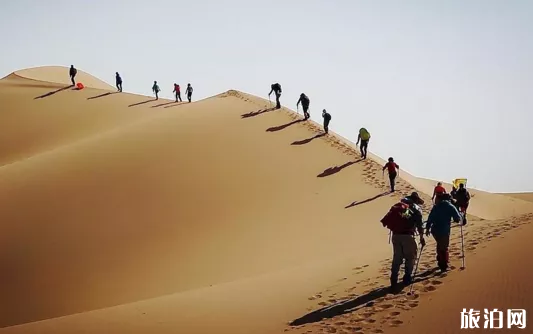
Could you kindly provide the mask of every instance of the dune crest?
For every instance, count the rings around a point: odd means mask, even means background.
[[[1,80],[21,78],[36,81],[58,84],[64,84],[68,85],[71,84],[69,76],[69,67],[57,66],[44,66],[40,67],[29,68],[15,71]],[[76,80],[78,82],[82,82],[85,87],[107,90],[115,90],[114,87],[99,79],[79,69],[78,70]]]

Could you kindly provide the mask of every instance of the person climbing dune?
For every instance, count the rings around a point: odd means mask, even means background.
[[[299,100],[297,102],[297,109],[300,103],[302,104],[303,112],[305,120],[309,119],[310,117],[310,115],[308,111],[309,110],[310,100],[304,93],[301,93],[300,96]]]
[[[324,128],[324,132],[327,134],[328,134],[329,128],[329,124],[331,120],[331,115],[324,109],[322,113],[322,117],[324,118],[324,122],[323,124]]]
[[[173,93],[174,91],[175,95],[176,102],[182,102],[181,96],[180,85],[175,83],[174,84],[174,88]]]
[[[451,228],[451,224],[452,218],[455,223],[461,223],[461,216],[458,210],[451,202],[451,195],[445,193],[438,195],[437,204],[432,209],[427,220],[426,229],[426,235],[429,236],[431,234],[434,238],[436,242],[437,263],[442,272],[447,271],[449,263],[449,247]]]
[[[188,97],[188,102],[191,103],[192,99],[193,88],[189,82],[186,89],[187,99]]]
[[[116,72],[116,85],[118,92],[122,92],[122,79],[118,72]]]
[[[368,143],[371,136],[370,135],[366,128],[361,128],[359,131],[358,137],[357,141],[356,146],[361,142],[360,149],[361,155],[363,159],[367,159],[367,153]]]
[[[75,78],[77,74],[77,69],[73,66],[75,65],[71,65],[69,72],[70,77],[72,84],[72,86],[76,85],[76,83]]]
[[[423,225],[423,216],[420,207],[424,202],[415,191],[412,194],[404,198],[398,203],[392,206],[387,214],[382,218],[381,223],[390,230],[393,247],[393,260],[391,266],[391,273],[390,280],[392,292],[396,292],[398,285],[398,278],[401,265],[405,261],[403,283],[406,286],[412,283],[413,275],[413,268],[417,257],[418,247],[415,238],[415,231],[418,231],[421,246],[424,247],[425,243]]]
[[[160,91],[160,89],[157,83],[157,81],[154,81],[154,83],[152,89],[155,94],[156,98],[157,101],[158,99],[158,94]]]
[[[460,213],[463,215],[463,218],[466,224],[467,211],[471,197],[470,194],[463,183],[461,183],[455,195],[455,201]]]
[[[435,205],[438,197],[438,196],[443,194],[446,193],[446,189],[442,186],[442,182],[438,182],[434,189],[433,195],[432,198],[433,202],[434,200]]]
[[[389,157],[388,161],[384,166],[382,170],[384,172],[386,168],[388,170],[389,178],[390,182],[391,192],[395,192],[395,180],[396,178],[399,174],[399,165],[395,163],[393,158]]]
[[[281,85],[279,83],[275,83],[271,85],[271,90],[268,95],[270,99],[271,94],[274,92],[276,97],[276,109],[280,109],[281,107],[280,98],[282,91]]]

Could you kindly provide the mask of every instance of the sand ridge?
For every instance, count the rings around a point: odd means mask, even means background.
[[[386,294],[391,248],[387,242],[388,234],[378,221],[393,203],[416,189],[426,201],[423,209],[426,215],[431,207],[431,198],[401,171],[396,193],[390,194],[379,156],[362,161],[354,145],[335,133],[323,135],[321,126],[286,108],[274,110],[267,100],[233,90],[187,105],[98,89],[62,90],[62,84],[44,84],[25,79],[11,77],[0,82],[0,102],[9,106],[1,115],[6,140],[16,138],[17,145],[6,145],[0,152],[0,159],[7,163],[0,169],[0,263],[7,274],[1,277],[0,331],[7,333],[136,333],[153,332],[222,333],[329,332],[376,332],[404,324],[409,310],[416,309],[450,280],[461,279],[462,274],[454,270],[442,276],[434,272],[433,242],[430,238],[419,269],[421,280],[415,283],[413,296]],[[467,256],[483,251],[489,241],[533,220],[531,214],[516,215],[517,207],[529,210],[522,202],[502,201],[498,194],[493,201],[502,204],[505,219],[485,220],[473,216],[465,228]],[[458,229],[454,227],[451,250],[452,264],[456,267],[460,260]],[[495,215],[496,211],[485,213],[480,205],[480,216]],[[491,201],[491,193],[474,200]],[[30,142],[22,140],[32,133],[36,134]]]

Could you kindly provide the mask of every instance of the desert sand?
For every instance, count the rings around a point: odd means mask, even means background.
[[[68,68],[46,67],[14,72],[0,81],[1,124],[0,165],[0,240],[1,268],[0,333],[268,333],[417,331],[428,328],[410,320],[414,315],[450,311],[450,319],[460,319],[454,293],[472,286],[472,308],[483,302],[517,308],[521,305],[506,305],[506,292],[520,297],[531,286],[509,284],[509,276],[520,280],[531,274],[528,267],[505,263],[531,234],[533,202],[500,194],[476,192],[469,211],[471,217],[465,230],[467,269],[440,275],[434,271],[433,242],[428,243],[419,269],[423,281],[415,283],[413,296],[386,294],[391,253],[387,230],[378,222],[395,201],[417,189],[426,201],[424,212],[429,213],[433,183],[402,172],[397,192],[391,195],[381,172],[382,159],[369,153],[370,159],[362,161],[353,144],[336,134],[322,135],[322,128],[288,109],[273,110],[267,100],[233,90],[190,104],[124,93],[78,69],[78,78],[87,88],[78,91],[69,87]],[[460,266],[459,228],[453,228],[452,265]],[[483,280],[485,273],[504,269],[507,275],[493,275],[490,280]],[[448,320],[442,324],[455,333],[457,320]],[[440,309],[427,301],[438,296],[443,301]],[[485,293],[495,285],[501,287],[495,295]],[[507,248],[500,258],[498,248]]]

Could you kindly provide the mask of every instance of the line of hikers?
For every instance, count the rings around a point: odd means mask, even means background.
[[[77,74],[77,69],[72,64],[68,72],[73,86],[76,85],[75,78]],[[123,81],[119,73],[117,71],[115,75],[116,86],[118,93],[123,91],[122,87]],[[182,102],[181,95],[180,85],[174,83],[174,88],[173,92],[175,95],[176,102]],[[187,96],[188,102],[191,103],[192,99],[193,88],[189,82],[185,92]],[[158,99],[158,95],[161,90],[159,86],[155,80],[152,89],[155,95],[157,101]]]
[[[443,272],[448,271],[449,261],[449,247],[452,221],[463,226],[467,224],[466,212],[471,196],[463,183],[459,184],[459,190],[453,187],[451,193],[447,193],[441,182],[435,187],[433,197],[434,205],[428,217],[424,232],[423,216],[420,205],[425,204],[416,191],[402,199],[390,208],[386,215],[381,219],[381,223],[390,230],[391,239],[393,246],[393,256],[390,280],[392,292],[396,292],[400,286],[398,282],[400,267],[405,260],[403,282],[405,286],[412,284],[413,280],[413,268],[417,257],[418,249],[415,237],[418,233],[420,246],[425,247],[426,242],[424,236],[432,235],[436,242],[436,258],[439,269]]]
[[[356,145],[359,145],[359,142],[361,142],[360,149],[361,155],[363,159],[367,158],[368,143],[370,139],[370,133],[364,128],[360,128],[358,138]],[[301,93],[296,105],[298,111],[300,103],[302,105],[304,120],[308,120],[310,117],[309,109],[310,103],[310,99],[305,93]],[[270,96],[274,93],[276,98],[276,109],[280,109],[281,105],[280,98],[282,93],[282,89],[280,83],[275,83],[271,85],[271,90],[268,95],[270,100]],[[324,108],[322,112],[324,132],[328,135],[329,129],[329,124],[332,118],[330,114]]]

